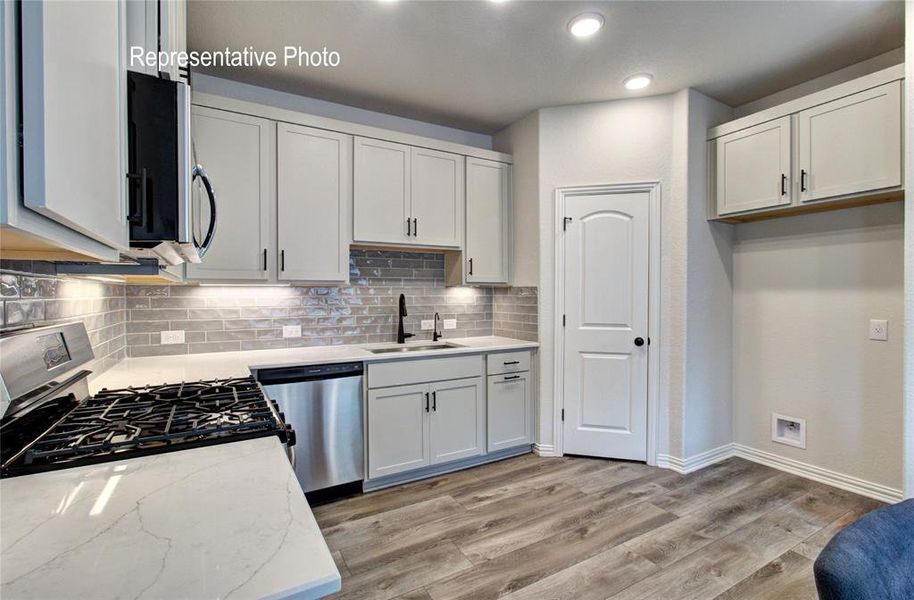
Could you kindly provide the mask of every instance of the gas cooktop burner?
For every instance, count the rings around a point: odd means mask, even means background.
[[[274,402],[265,396],[259,383],[251,377],[233,379],[207,381],[102,391],[78,404],[67,414],[5,466],[6,474],[23,474],[70,466],[130,458],[160,452],[273,435],[277,435],[290,446],[294,443],[292,431],[286,425]]]

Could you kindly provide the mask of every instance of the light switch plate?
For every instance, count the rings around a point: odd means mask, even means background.
[[[887,341],[888,337],[887,324],[888,326],[887,320],[871,319],[869,326],[869,339],[879,341]]]
[[[421,320],[420,323],[421,330],[432,330],[434,326],[434,321],[432,320]]]
[[[185,343],[185,334],[184,330],[169,330],[169,331],[160,331],[160,342],[162,345],[179,344]]]
[[[456,329],[457,327],[457,320],[455,319],[444,319],[443,321],[443,325],[444,329]]]
[[[301,325],[290,325],[288,326],[283,326],[282,329],[283,338],[297,338],[301,337]]]

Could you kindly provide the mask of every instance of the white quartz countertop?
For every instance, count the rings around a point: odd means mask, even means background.
[[[278,438],[270,437],[6,479],[0,481],[0,596],[6,600],[82,598],[151,598],[234,599],[263,598],[318,598],[340,590],[340,576]]]
[[[447,339],[441,343],[458,344],[453,348],[385,354],[374,354],[368,349],[386,346],[391,344],[349,345],[215,353],[154,357],[128,358],[91,380],[89,385],[93,394],[103,388],[115,389],[124,387],[248,376],[252,370],[280,367],[301,366],[336,363],[385,361],[413,359],[495,351],[503,351],[536,348],[538,343],[495,336]],[[406,345],[427,345],[428,341],[412,342]]]

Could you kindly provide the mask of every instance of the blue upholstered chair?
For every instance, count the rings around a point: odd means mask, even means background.
[[[837,534],[825,547],[814,564],[815,579],[820,600],[914,600],[914,499],[903,502],[868,513]]]

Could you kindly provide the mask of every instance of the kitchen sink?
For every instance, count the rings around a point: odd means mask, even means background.
[[[447,343],[441,344],[419,344],[401,345],[378,348],[368,348],[367,350],[375,354],[398,353],[426,351],[456,348],[463,347],[457,344]]]

